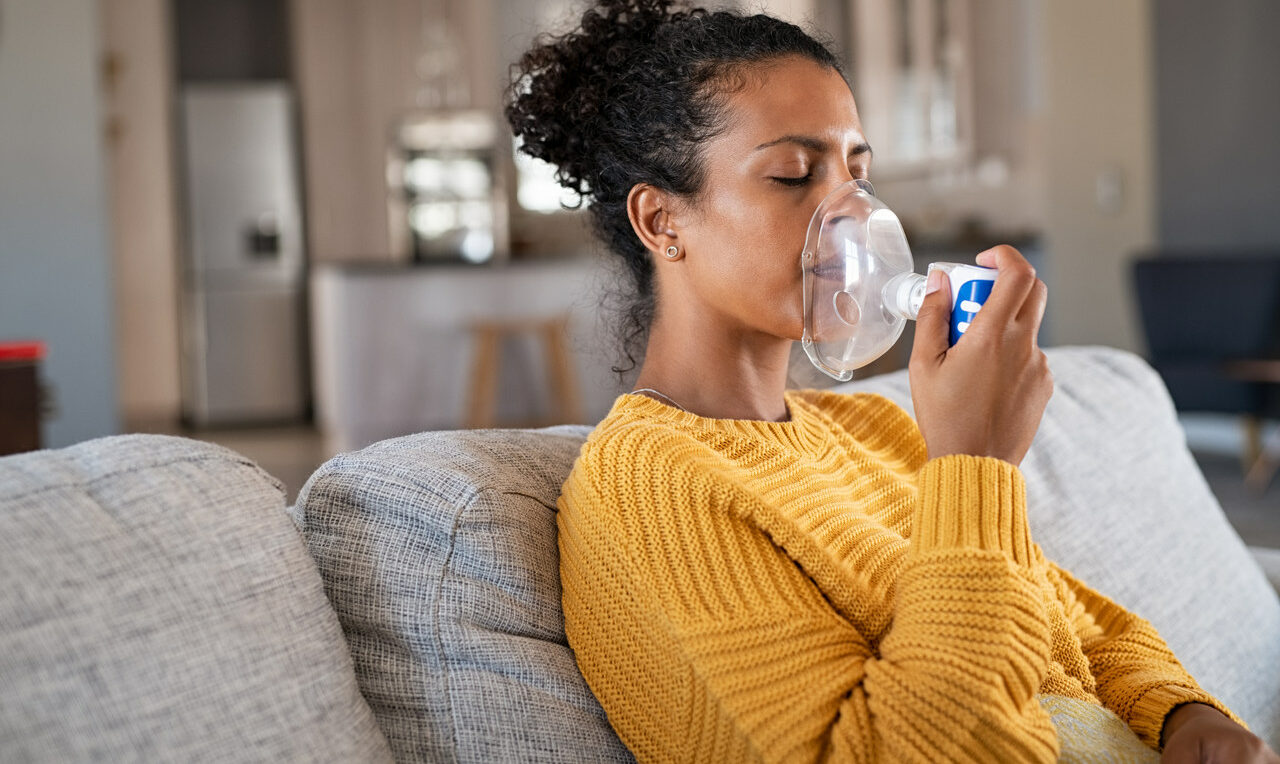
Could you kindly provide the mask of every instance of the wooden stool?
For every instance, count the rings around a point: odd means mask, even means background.
[[[575,375],[572,368],[572,360],[565,343],[569,314],[538,321],[487,321],[474,324],[471,328],[476,350],[470,380],[470,390],[466,427],[471,428],[496,427],[495,414],[502,339],[532,332],[541,338],[545,355],[549,382],[555,409],[555,424],[583,422]]]
[[[1280,469],[1280,455],[1270,449],[1262,437],[1262,422],[1256,416],[1248,416],[1244,418],[1245,441],[1245,452],[1243,456],[1246,484],[1258,495],[1265,493],[1275,475]],[[1226,364],[1225,371],[1231,378],[1248,382],[1271,385],[1280,385],[1280,359],[1271,358],[1232,361]]]

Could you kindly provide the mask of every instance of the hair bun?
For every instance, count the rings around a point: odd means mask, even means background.
[[[579,28],[560,36],[541,36],[515,66],[506,101],[505,114],[514,134],[521,139],[523,152],[558,166],[557,181],[583,196],[597,186],[601,146],[593,145],[593,138],[605,133],[600,122],[609,118],[609,108],[626,108],[626,98],[619,99],[619,90],[627,90],[628,73],[649,57],[660,26],[675,18],[688,15],[687,11],[673,11],[677,0],[602,0],[582,14]]]

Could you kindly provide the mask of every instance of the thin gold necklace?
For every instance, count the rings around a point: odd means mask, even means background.
[[[651,393],[661,398],[676,408],[686,412],[689,410],[686,409],[669,396],[653,388],[640,388],[640,389],[631,390],[632,394],[645,393]]]

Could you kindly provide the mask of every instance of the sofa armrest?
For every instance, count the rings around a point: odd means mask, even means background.
[[[87,441],[68,447],[0,458],[0,750],[0,761],[170,761],[247,760],[392,762],[392,752],[357,684],[353,662],[315,566],[297,531],[284,516],[284,485],[242,455],[209,443],[160,435],[122,435]]]

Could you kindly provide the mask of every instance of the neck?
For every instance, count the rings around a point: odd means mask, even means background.
[[[677,327],[674,322],[658,318],[651,329],[645,357],[635,388],[651,388],[676,401],[681,408],[701,416],[713,418],[786,421],[788,413],[784,398],[791,341],[753,333],[740,333],[693,324]]]

